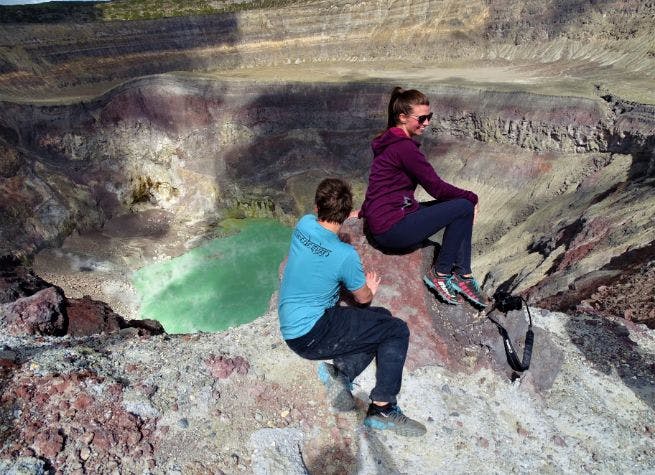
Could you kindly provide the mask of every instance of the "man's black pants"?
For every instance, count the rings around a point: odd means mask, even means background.
[[[396,404],[396,397],[401,387],[403,368],[408,347],[409,333],[407,325],[403,320],[393,317],[388,310],[380,307],[341,307],[337,306],[326,310],[324,314],[307,334],[294,339],[285,340],[289,347],[300,356],[310,360],[320,360],[333,359],[335,366],[349,378],[351,382],[376,358],[376,384],[370,394],[371,400]]]

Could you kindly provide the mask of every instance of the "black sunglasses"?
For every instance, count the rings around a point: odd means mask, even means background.
[[[421,126],[427,119],[428,122],[432,119],[433,115],[433,113],[429,113],[428,115],[419,115],[421,116],[408,115],[408,116],[416,119]]]

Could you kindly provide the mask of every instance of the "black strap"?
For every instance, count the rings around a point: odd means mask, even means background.
[[[487,316],[497,327],[500,334],[503,339],[504,347],[508,363],[514,371],[521,372],[528,370],[530,365],[534,339],[534,333],[532,330],[532,320],[528,304],[523,298],[522,301],[527,310],[529,318],[529,324],[525,339],[525,342],[522,361],[518,359],[517,353],[505,328],[490,316],[493,311],[496,310],[495,305],[491,310]]]

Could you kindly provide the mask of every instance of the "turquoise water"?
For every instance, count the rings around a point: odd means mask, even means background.
[[[238,232],[228,237],[216,239],[185,254],[167,261],[152,264],[136,271],[133,277],[133,283],[141,298],[141,318],[154,318],[161,322],[168,333],[188,333],[202,331],[208,332],[217,331],[252,321],[266,312],[271,295],[278,285],[278,267],[286,255],[292,230],[271,219],[249,219],[245,220],[232,220],[226,224]]]

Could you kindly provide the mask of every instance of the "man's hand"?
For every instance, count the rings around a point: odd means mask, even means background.
[[[378,276],[376,272],[372,271],[374,272],[367,272],[366,275],[366,284],[369,288],[371,291],[372,295],[375,295],[378,289],[379,285],[381,281],[381,277]]]
[[[349,218],[359,218],[359,216],[360,210],[358,209],[354,210],[352,210],[348,217]]]
[[[354,298],[357,303],[363,304],[367,304],[371,302],[375,293],[377,292],[381,279],[376,272],[367,272],[365,275],[366,282],[364,286],[352,292]]]

